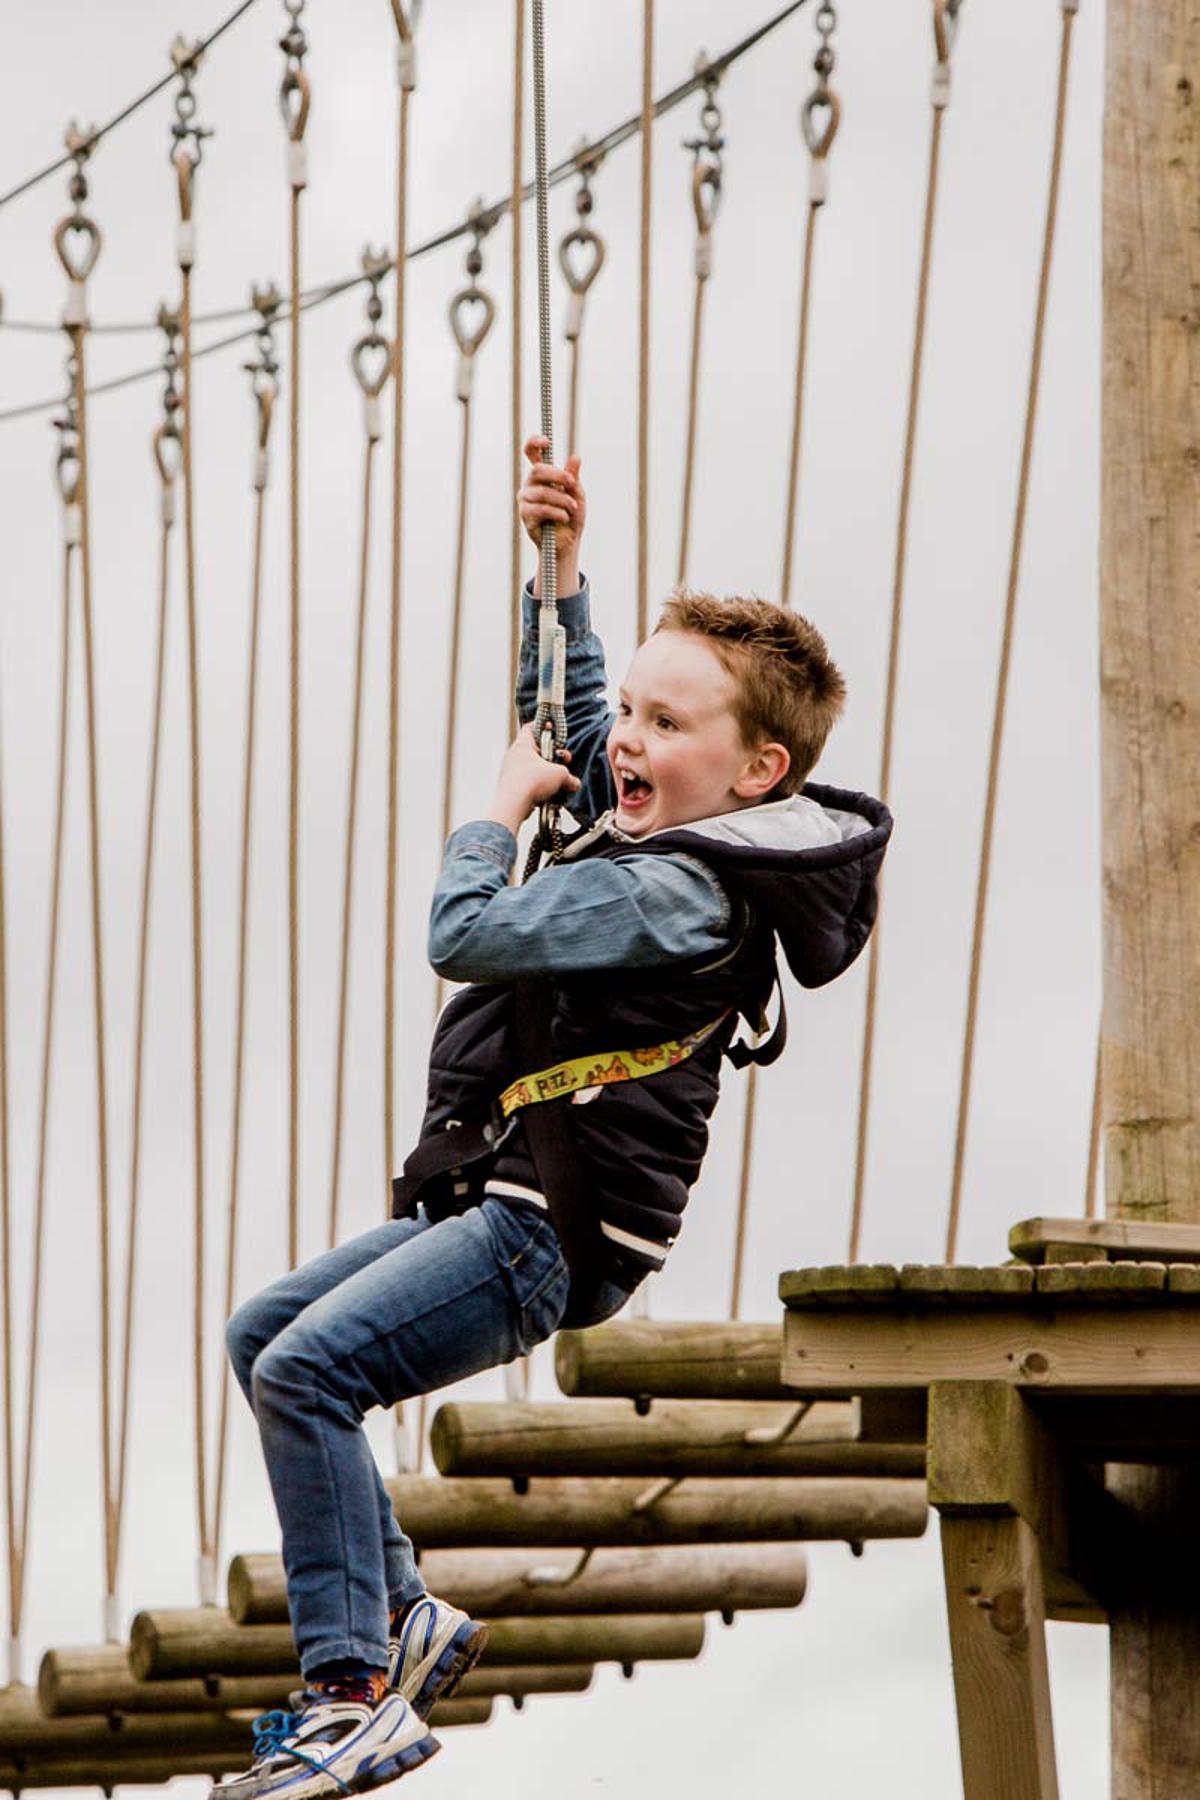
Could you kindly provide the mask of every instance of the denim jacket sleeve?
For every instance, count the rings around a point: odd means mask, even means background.
[[[566,718],[572,772],[581,780],[582,786],[567,802],[569,810],[580,819],[590,821],[612,806],[615,798],[605,746],[613,715],[606,699],[607,678],[603,643],[590,627],[590,590],[585,579],[579,593],[559,600],[558,614],[567,636],[566,681]],[[522,595],[522,635],[515,700],[517,713],[522,725],[535,717],[537,699],[537,602],[532,595],[532,583],[527,583]]]
[[[730,921],[729,903],[715,876],[700,862],[687,857],[640,853],[562,863],[544,869],[522,888],[507,885],[518,845],[507,828],[494,821],[477,821],[460,827],[448,840],[442,870],[434,892],[429,931],[429,958],[437,973],[454,981],[505,981],[527,975],[657,966],[714,953],[725,941]]]

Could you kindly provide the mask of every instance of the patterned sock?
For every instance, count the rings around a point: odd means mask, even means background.
[[[321,1666],[306,1683],[307,1690],[330,1700],[355,1702],[374,1706],[387,1694],[387,1671],[350,1660]]]

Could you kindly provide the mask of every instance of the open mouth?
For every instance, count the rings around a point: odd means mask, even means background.
[[[623,807],[635,809],[646,802],[652,794],[653,789],[647,781],[628,770],[618,770],[619,799]]]

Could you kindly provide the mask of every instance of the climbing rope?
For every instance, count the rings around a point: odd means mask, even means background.
[[[692,315],[686,443],[677,583],[684,585],[689,553],[697,428],[699,377],[704,298],[712,269],[712,233],[722,189],[724,137],[721,130],[722,120],[716,97],[719,78],[708,71],[704,78],[704,100],[701,112],[700,135],[687,141],[684,147],[692,152],[691,195],[697,231],[694,262],[695,278]],[[706,60],[701,58],[699,67],[707,70]]]
[[[563,236],[558,249],[559,265],[570,292],[564,334],[570,349],[569,384],[568,441],[569,452],[579,454],[579,381],[582,334],[587,296],[604,263],[606,252],[605,243],[591,224],[594,202],[592,183],[601,159],[590,153],[585,143],[576,154],[579,182],[575,197],[576,224]]]
[[[1036,425],[1051,270],[1055,242],[1073,27],[1080,0],[1060,0],[1061,27],[1052,151],[1021,454],[991,738],[973,934],[954,1159],[945,1256],[949,1264],[956,1258],[984,935],[1000,765],[1016,607]]]
[[[637,601],[636,630],[639,645],[647,635],[648,617],[650,435],[649,431],[651,328],[651,290],[652,163],[654,107],[653,96],[654,0],[643,0],[639,289],[639,356],[638,415]]]
[[[454,578],[447,674],[447,694],[442,801],[439,842],[443,846],[451,831],[456,758],[463,603],[466,560],[473,391],[475,360],[494,323],[496,309],[491,295],[478,284],[484,267],[483,244],[495,221],[494,215],[485,214],[478,203],[471,209],[473,239],[466,258],[467,283],[454,294],[448,309],[449,322],[458,352],[455,393],[460,406],[460,446]],[[445,983],[440,976],[435,983],[435,1010],[440,1010]]]
[[[397,203],[393,337],[393,432],[389,641],[388,734],[383,1048],[384,1126],[384,1163],[382,1187],[385,1217],[391,1214],[391,1177],[395,1169],[395,1121],[396,924],[398,885],[400,722],[403,477],[406,306],[409,108],[416,81],[416,49],[412,25],[401,0],[392,0],[398,36]]]
[[[97,1116],[101,1430],[101,1475],[105,1577],[105,1639],[115,1642],[119,1636],[115,1594],[118,1548],[113,1472],[111,1342],[111,1290],[107,1112],[99,798],[86,403],[87,282],[101,251],[101,233],[84,208],[89,193],[86,167],[88,159],[87,136],[72,123],[65,137],[73,169],[68,189],[73,208],[56,226],[54,245],[69,285],[63,320],[72,358],[74,454],[77,462],[71,516],[72,530],[77,526],[83,635],[89,816],[91,909]]]
[[[523,325],[523,225],[522,206],[525,117],[525,0],[514,0],[513,103],[510,214],[510,485],[514,496],[523,481],[523,422],[524,414],[522,337]],[[519,649],[522,627],[522,578],[523,532],[515,505],[510,524],[510,565],[508,703],[512,707],[518,675]]]
[[[305,136],[311,105],[311,86],[303,64],[309,46],[301,21],[307,0],[283,0],[289,24],[279,44],[285,55],[285,69],[280,88],[280,104],[288,140],[290,315],[289,344],[289,788],[288,877],[289,1062],[287,1224],[289,1269],[298,1262],[299,1210],[299,841],[300,819],[300,633],[301,626],[300,409],[301,394],[300,289],[301,196],[308,182]]]
[[[151,915],[167,641],[171,545],[176,519],[176,487],[182,462],[181,414],[185,403],[180,389],[181,317],[163,305],[158,316],[164,338],[162,418],[152,436],[152,455],[159,483],[160,521],[159,579],[145,832],[142,868],[135,1009],[131,1115],[131,1141],[122,1338],[123,1349],[119,1415],[116,1496],[118,1531],[123,1520],[131,1411],[132,1359],[136,1289],[136,1253],[140,1209],[145,1033]]]
[[[228,1318],[234,1309],[239,1213],[249,930],[249,908],[264,529],[269,472],[269,447],[278,394],[278,365],[273,329],[283,301],[276,287],[252,288],[252,300],[259,317],[256,358],[246,365],[255,409],[255,446],[252,475],[254,497],[252,564],[242,791],[237,963],[230,1166],[227,1217],[224,1316]],[[218,1555],[222,1536],[228,1455],[230,1367],[227,1357],[222,1363],[216,1442],[216,1467],[211,1536],[214,1556]]]
[[[369,283],[366,331],[356,340],[351,353],[351,366],[363,397],[365,442],[361,535],[343,880],[343,898],[339,958],[338,1019],[335,1070],[328,1242],[331,1249],[337,1242],[353,894],[353,879],[357,813],[374,462],[382,431],[381,394],[391,372],[392,347],[378,329],[384,310],[378,287],[391,266],[387,253],[365,249],[362,260]]]
[[[811,296],[817,219],[829,195],[828,157],[842,119],[840,98],[830,83],[836,60],[832,39],[837,23],[835,7],[826,0],[815,15],[819,44],[813,61],[816,83],[801,109],[800,120],[803,137],[809,153],[809,189],[802,263],[798,333],[780,603],[789,607],[791,597]]]
[[[182,386],[181,472],[183,504],[190,769],[191,909],[193,1017],[194,1292],[194,1385],[197,1500],[199,1531],[198,1585],[202,1604],[215,1604],[217,1574],[212,1550],[207,1486],[205,1352],[205,1213],[203,1039],[203,953],[201,771],[195,532],[191,292],[196,244],[193,214],[196,172],[202,160],[203,142],[212,132],[196,123],[196,101],[192,85],[198,67],[199,48],[178,37],[170,52],[179,79],[172,125],[172,162],[177,177],[179,212],[176,249],[181,282],[179,337]]]
[[[802,264],[796,368],[780,593],[780,604],[790,606],[797,494],[805,400],[808,332],[817,215],[828,199],[828,157],[841,121],[841,101],[829,82],[836,62],[832,39],[837,24],[836,9],[827,1],[819,7],[815,22],[819,42],[813,61],[816,82],[800,110],[801,131],[810,157],[807,214]],[[753,1170],[759,1067],[752,1063],[747,1072],[735,1220],[735,1239],[730,1291],[730,1319],[736,1321],[741,1315]]]
[[[934,0],[933,17],[935,56],[931,88],[931,129],[914,332],[905,430],[902,473],[894,553],[892,599],[879,784],[879,795],[886,803],[890,790],[909,524],[915,462],[916,434],[923,372],[934,228],[936,216],[944,119],[951,95],[951,57],[961,17],[963,0]],[[868,948],[864,1030],[860,1074],[855,1176],[849,1236],[848,1262],[853,1263],[859,1259],[865,1194],[880,961],[882,953],[881,919],[877,920]]]

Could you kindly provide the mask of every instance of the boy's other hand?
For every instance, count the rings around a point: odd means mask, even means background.
[[[541,755],[536,744],[532,723],[523,727],[505,755],[501,767],[492,808],[487,817],[506,826],[515,836],[523,822],[537,806],[555,797],[578,791],[581,784],[564,763],[546,761]]]
[[[524,445],[524,453],[531,466],[517,497],[519,516],[528,535],[540,550],[542,524],[551,523],[555,526],[556,557],[559,569],[559,593],[566,594],[578,591],[579,546],[586,519],[586,496],[579,478],[581,459],[572,454],[562,468],[540,461],[548,441],[540,436],[531,436]],[[535,593],[541,585],[535,582]]]

